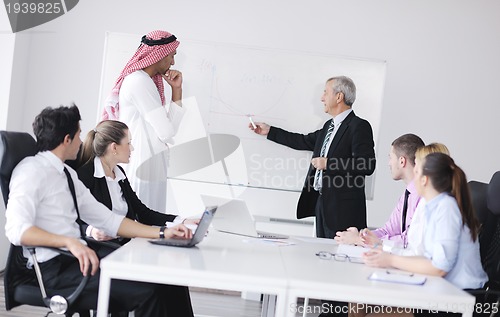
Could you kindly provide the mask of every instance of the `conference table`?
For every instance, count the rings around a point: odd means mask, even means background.
[[[298,237],[292,237],[288,240],[277,242],[229,234],[211,230],[201,243],[192,248],[185,248],[154,245],[144,239],[136,238],[102,260],[97,316],[102,317],[107,316],[108,303],[111,280],[116,279],[171,284],[214,289],[255,292],[269,295],[276,300],[275,311],[269,314],[268,310],[263,309],[262,316],[297,316],[297,298],[304,297],[360,303],[460,312],[466,317],[472,316],[471,308],[475,301],[474,297],[439,277],[428,277],[424,285],[399,284],[367,280],[369,275],[376,269],[361,264],[321,259],[315,255],[319,251],[335,252],[337,246],[333,240]]]
[[[220,233],[215,230],[211,230],[201,243],[194,247],[188,248],[154,245],[150,243],[146,239],[136,238],[103,259],[100,265],[101,271],[97,315],[99,317],[107,316],[110,285],[112,279],[117,279],[190,286],[204,288],[262,293],[276,295],[277,299],[276,315],[285,316],[287,281],[280,253],[276,246],[270,243],[257,243],[254,239],[228,234]]]
[[[283,316],[296,317],[294,308],[299,297],[304,297],[358,303],[361,308],[365,304],[384,305],[391,308],[393,312],[400,307],[445,311],[462,313],[463,316],[472,316],[472,308],[475,302],[475,297],[462,290],[440,277],[427,276],[424,285],[413,285],[369,280],[368,277],[375,271],[381,271],[381,269],[369,267],[361,263],[340,262],[333,259],[325,260],[318,257],[316,253],[320,251],[336,252],[337,244],[327,239],[302,239],[294,246],[279,249],[288,274],[287,314]]]

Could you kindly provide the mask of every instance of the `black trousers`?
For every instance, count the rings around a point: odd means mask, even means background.
[[[316,236],[320,238],[328,238],[332,239],[336,236],[336,232],[332,231],[327,225],[324,218],[323,207],[323,202],[322,197],[323,196],[319,195],[317,201],[315,209],[316,223]]]
[[[112,280],[110,291],[109,310],[114,312],[133,311],[136,317],[171,316],[183,316],[190,317],[194,316],[189,295],[188,287],[119,280]],[[64,255],[60,255],[50,260],[40,264],[45,285],[48,288],[58,289],[72,287],[76,287],[80,281],[82,276],[80,269],[78,260]],[[100,269],[98,273],[91,277],[80,297],[88,301],[92,301],[97,308],[97,302],[99,283]],[[113,250],[99,250],[98,254],[100,258]]]
[[[323,196],[319,195],[316,205],[315,216],[316,214],[316,236],[320,238],[328,238],[333,239],[337,234],[330,229],[329,229],[324,219],[323,214],[323,204],[322,197]],[[319,317],[333,316],[346,317],[348,309],[348,303],[346,302],[333,301],[321,300],[322,304],[322,312]]]

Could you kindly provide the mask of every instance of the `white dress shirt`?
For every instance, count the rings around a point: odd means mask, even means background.
[[[94,178],[101,178],[105,177],[112,204],[112,211],[116,214],[126,216],[128,212],[128,206],[123,194],[122,190],[119,184],[119,181],[124,180],[126,177],[122,171],[115,165],[114,170],[115,177],[114,179],[105,175],[104,169],[102,165],[102,162],[99,157],[95,157],[94,162]]]
[[[119,181],[126,179],[126,176],[118,166],[114,166],[115,179],[107,176],[106,175],[100,158],[96,156],[94,159],[94,178],[105,178],[110,196],[111,200],[112,208],[112,212],[116,214],[126,216],[128,212],[128,205],[126,201],[121,187]],[[173,222],[166,222],[165,225],[169,228],[183,222],[186,219],[179,216],[177,216]],[[87,228],[86,233],[87,236],[91,236],[93,226],[89,225]]]
[[[169,149],[168,144],[173,144],[173,138],[177,132],[186,109],[173,102],[163,106],[156,85],[148,74],[144,70],[139,70],[127,75],[124,79],[119,93],[120,121],[126,123],[129,128],[133,145],[135,149],[129,163],[123,166],[132,187],[142,202],[154,210],[165,210],[166,206],[167,180],[167,171],[169,160]]]
[[[114,214],[105,206],[97,201],[77,176],[76,172],[65,164],[55,155],[50,150],[24,159],[14,169],[10,183],[10,191],[6,214],[6,223],[5,228],[6,236],[13,245],[21,245],[21,237],[27,229],[34,226],[51,233],[76,238],[80,237],[80,229],[76,222],[77,214],[64,170],[65,165],[73,179],[81,219],[86,222],[96,227],[101,228],[110,236],[116,236],[124,216]],[[56,256],[57,252],[44,248],[36,248],[38,262],[44,262]],[[31,258],[25,248],[24,255],[28,260],[28,266],[32,265]]]
[[[481,264],[478,238],[474,241],[472,240],[468,226],[463,224],[461,214],[455,198],[445,193],[441,193],[426,203],[423,210],[424,232],[423,240],[425,256],[431,260],[433,266],[447,272],[445,279],[457,286],[463,289],[475,289],[483,287],[488,278]]]
[[[345,119],[352,111],[352,109],[348,109],[339,114],[332,119],[334,123],[334,128],[326,146],[325,151],[324,157],[328,157],[328,155],[329,149],[336,134],[338,130],[342,123]],[[315,177],[313,186],[317,191],[321,191],[322,186],[322,182],[321,182],[317,180],[322,180],[323,169],[318,172],[320,173],[319,178]]]

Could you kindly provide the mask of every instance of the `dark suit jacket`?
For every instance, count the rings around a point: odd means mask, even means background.
[[[168,221],[173,221],[177,215],[164,214],[150,209],[142,203],[133,190],[127,178],[119,182],[119,183],[128,206],[128,212],[126,217],[144,224],[162,226]],[[107,183],[104,177],[100,178],[94,177],[95,166],[94,165],[94,160],[90,160],[90,161],[78,169],[77,172],[80,179],[90,190],[93,195],[97,200],[105,205],[110,209],[112,209],[112,202]],[[123,173],[125,173],[122,167],[118,166]],[[125,242],[129,242],[128,238]]]
[[[369,122],[356,116],[352,111],[342,123],[335,135],[327,154],[328,161],[326,169],[323,171],[322,192],[324,218],[328,227],[335,232],[344,230],[351,226],[361,229],[367,227],[366,216],[365,177],[374,173],[376,163],[374,149],[373,132]],[[306,150],[313,151],[313,157],[318,157],[331,120],[328,120],[321,129],[306,135],[290,132],[271,126],[267,139],[297,150]],[[316,169],[311,165],[309,169],[297,207],[297,219],[315,215],[315,208],[319,194],[313,187]]]

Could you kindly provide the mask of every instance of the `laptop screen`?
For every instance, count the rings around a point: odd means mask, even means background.
[[[197,244],[202,241],[206,234],[213,218],[215,212],[217,208],[216,206],[210,206],[206,207],[201,219],[195,232],[193,236],[190,240],[171,238],[173,239],[153,239],[148,241],[154,244],[172,246],[191,247]]]

